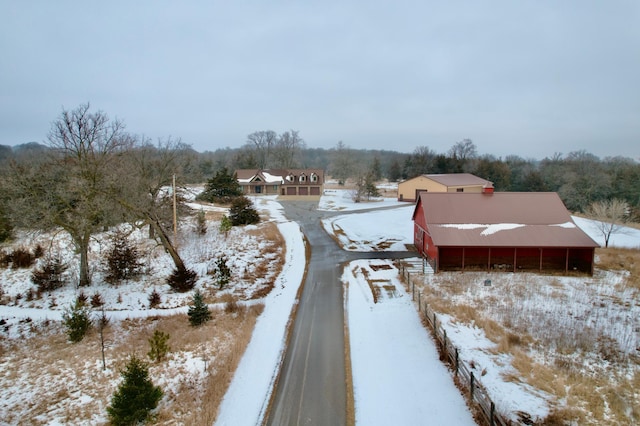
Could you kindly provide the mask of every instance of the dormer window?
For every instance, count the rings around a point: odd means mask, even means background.
[[[301,176],[300,174],[299,181],[302,182],[306,182],[306,175],[302,174]]]
[[[317,182],[318,180],[318,175],[316,173],[312,173],[310,176],[311,183],[312,182]]]
[[[295,176],[293,174],[289,174],[288,176],[287,174],[286,180],[289,182],[294,182],[295,180]]]

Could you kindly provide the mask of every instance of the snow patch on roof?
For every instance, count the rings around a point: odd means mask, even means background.
[[[485,236],[491,235],[501,231],[514,229],[527,226],[523,224],[507,223],[502,223],[500,224],[443,224],[438,226],[449,228],[454,228],[462,230],[471,230],[481,228],[485,228],[480,235]]]
[[[282,176],[278,176],[270,174],[266,172],[264,172],[262,173],[267,183],[273,183],[277,182],[284,183],[284,180]]]
[[[571,222],[566,222],[561,224],[549,225],[551,226],[555,226],[563,228],[575,228],[577,227],[575,223]]]

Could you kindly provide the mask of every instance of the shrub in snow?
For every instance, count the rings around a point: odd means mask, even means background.
[[[232,202],[229,212],[229,217],[233,226],[252,224],[258,223],[260,220],[258,212],[253,207],[251,200],[246,197],[242,196],[240,197],[236,197]]]
[[[37,287],[40,292],[52,291],[65,285],[66,281],[63,275],[68,268],[68,266],[63,262],[59,256],[50,256],[39,266],[32,271],[31,280]]]
[[[76,304],[83,307],[87,305],[88,298],[84,292],[82,291],[81,290],[76,299]]]
[[[142,266],[137,248],[130,243],[126,235],[122,232],[116,232],[112,238],[112,246],[106,256],[106,267],[107,271],[106,280],[112,283],[127,279],[140,274]]]
[[[35,259],[38,259],[44,256],[44,249],[39,243],[34,250],[33,255]]]
[[[33,255],[25,248],[16,248],[11,255],[11,260],[12,268],[26,268],[31,267],[35,259]]]
[[[148,340],[150,346],[150,350],[147,354],[152,361],[158,362],[165,358],[166,354],[171,350],[170,346],[168,345],[168,341],[171,335],[155,329],[153,336]]]
[[[111,400],[111,404],[107,409],[108,415],[110,420],[113,425],[132,425],[144,422],[149,418],[150,411],[157,407],[158,403],[162,397],[163,393],[160,387],[155,386],[149,377],[148,365],[134,355],[132,355],[124,369],[120,371],[123,381],[113,395]]]
[[[197,280],[197,274],[193,271],[189,269],[183,268],[175,268],[172,273],[167,279],[167,284],[174,290],[178,292],[185,292],[190,290],[194,287]]]
[[[76,343],[82,340],[92,325],[89,309],[78,301],[64,312],[62,316],[64,324],[67,330],[67,334],[71,342]]]
[[[104,305],[104,301],[101,295],[101,294],[96,292],[92,295],[90,303],[92,308],[96,308],[100,307]]]
[[[204,303],[202,295],[198,289],[194,294],[192,303],[189,307],[188,312],[189,321],[192,326],[199,326],[211,319],[211,315],[208,306]]]
[[[148,297],[149,304],[149,308],[155,308],[160,305],[161,301],[161,297],[159,293],[158,293],[156,289],[154,289],[150,294]]]

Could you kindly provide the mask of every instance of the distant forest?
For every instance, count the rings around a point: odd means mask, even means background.
[[[489,155],[478,155],[475,144],[467,139],[454,144],[446,153],[438,153],[426,146],[418,147],[411,154],[387,150],[371,150],[353,149],[341,142],[331,149],[307,147],[297,131],[289,131],[279,135],[272,131],[259,131],[248,135],[246,143],[238,148],[224,148],[199,153],[180,141],[164,141],[154,145],[147,141],[141,145],[147,149],[156,150],[159,156],[169,148],[181,159],[174,171],[182,184],[203,184],[222,169],[233,170],[244,168],[321,168],[333,179],[342,182],[368,174],[377,180],[384,179],[395,182],[425,174],[468,172],[493,182],[496,191],[552,191],[558,193],[570,211],[583,212],[594,202],[615,199],[625,200],[632,209],[632,216],[637,217],[640,210],[640,164],[633,159],[621,156],[600,158],[585,151],[578,151],[565,154],[554,154],[541,160],[526,159],[515,155],[499,158]],[[10,161],[25,163],[36,162],[52,148],[36,143],[29,143],[13,147],[0,145],[0,165],[4,170]]]

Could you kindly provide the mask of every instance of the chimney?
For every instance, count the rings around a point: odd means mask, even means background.
[[[492,195],[494,191],[494,188],[492,183],[488,182],[483,186],[482,191],[482,193],[486,195]]]

